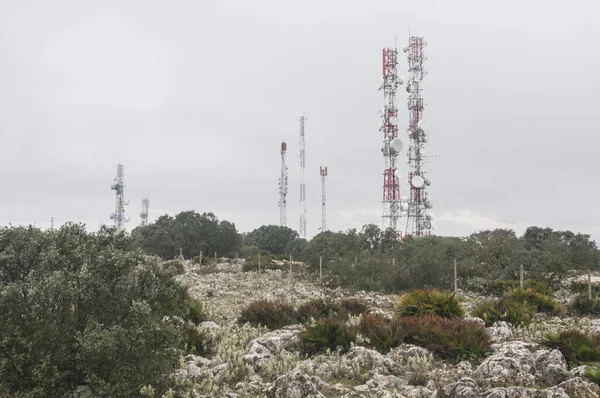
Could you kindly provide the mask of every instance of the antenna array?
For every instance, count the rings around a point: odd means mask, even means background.
[[[299,237],[306,238],[307,221],[306,214],[307,216],[306,195],[305,170],[306,165],[305,152],[305,117],[304,115],[300,117],[299,146],[300,179],[300,209],[299,232]]]
[[[406,207],[407,213],[406,233],[416,236],[429,235],[432,229],[433,215],[426,212],[433,207],[426,189],[431,184],[424,171],[423,166],[425,158],[424,144],[427,143],[427,134],[424,129],[423,117],[424,103],[421,93],[422,89],[422,80],[427,73],[423,66],[426,59],[423,49],[426,45],[425,38],[410,36],[408,45],[404,47],[404,51],[407,55],[410,78],[406,87],[408,94],[407,102],[409,113],[409,124],[407,130],[410,141],[408,152],[409,175],[407,181],[410,186],[410,196]]]
[[[320,169],[320,174],[322,182],[322,213],[321,228],[321,232],[325,232],[327,230],[326,211],[326,178],[328,174],[328,168],[325,166],[321,166]]]
[[[288,189],[288,170],[286,164],[286,159],[287,145],[284,141],[281,144],[281,174],[279,180],[279,197],[280,219],[280,226],[287,226],[287,205],[286,200]]]
[[[141,221],[140,226],[143,227],[148,226],[149,205],[149,199],[147,198],[143,198],[142,201],[142,210],[140,214]]]

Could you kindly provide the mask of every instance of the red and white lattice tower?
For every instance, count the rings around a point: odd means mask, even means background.
[[[408,45],[404,46],[404,52],[407,53],[409,77],[406,87],[408,94],[407,102],[409,113],[409,124],[407,130],[409,138],[408,158],[409,172],[407,180],[410,187],[410,194],[408,200],[407,212],[406,233],[415,236],[429,235],[432,230],[432,215],[427,212],[433,207],[428,197],[427,187],[431,184],[425,173],[423,167],[426,158],[424,148],[427,139],[427,135],[423,128],[423,120],[424,102],[422,96],[422,80],[427,73],[423,65],[426,58],[423,49],[426,45],[424,38],[411,36]]]
[[[128,205],[128,201],[125,200],[124,195],[124,169],[123,165],[117,165],[117,175],[111,187],[112,190],[115,190],[116,194],[115,207],[115,211],[110,216],[111,219],[114,220],[116,229],[120,230],[124,227],[124,223],[128,222],[130,220],[125,217],[125,206]]]
[[[390,228],[397,232],[401,239],[401,233],[399,230],[399,220],[401,217],[401,212],[400,181],[397,166],[397,158],[402,148],[402,143],[398,137],[398,111],[396,103],[396,92],[398,87],[403,83],[403,79],[397,75],[397,71],[398,59],[397,61],[398,52],[396,48],[384,48],[382,54],[382,76],[379,90],[383,90],[384,96],[384,107],[380,112],[381,121],[379,130],[383,133],[383,144],[382,151],[384,158],[385,166],[383,176],[383,196],[382,201],[383,205],[382,220],[384,229]]]
[[[328,174],[328,168],[325,166],[321,166],[320,169],[320,174],[322,182],[322,219],[321,232],[323,232],[327,231],[326,210],[326,178]]]
[[[280,151],[281,155],[281,174],[279,180],[279,197],[280,219],[280,226],[287,226],[287,204],[288,182],[288,170],[286,164],[286,160],[287,144],[284,142],[282,142]]]

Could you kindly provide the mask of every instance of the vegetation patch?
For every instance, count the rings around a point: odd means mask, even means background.
[[[292,306],[282,301],[271,301],[262,299],[253,302],[243,309],[238,321],[240,323],[249,323],[256,326],[262,325],[272,330],[281,328],[287,325],[294,324],[296,321],[296,314]]]
[[[434,289],[429,291],[420,289],[411,291],[403,295],[396,304],[394,308],[396,314],[401,317],[412,316],[421,316],[434,315],[445,318],[463,317],[465,312],[455,294],[450,292],[439,291]]]
[[[350,348],[352,343],[356,341],[356,332],[349,328],[344,321],[334,318],[329,317],[320,319],[309,325],[301,332],[300,337],[301,349],[304,354],[313,355],[326,350],[345,352]]]
[[[472,315],[480,318],[484,320],[486,326],[492,326],[495,322],[504,321],[516,325],[522,325],[526,326],[530,324],[535,313],[535,308],[527,302],[520,302],[513,300],[499,299],[501,300],[488,300],[480,302],[472,311]]]
[[[486,287],[486,291],[495,295],[502,295],[511,289],[520,288],[520,280],[510,280],[504,279],[491,282]],[[524,280],[524,288],[547,296],[551,296],[555,291],[548,283],[534,279],[529,278]]]
[[[256,255],[245,259],[243,266],[243,271],[248,272],[253,271],[264,270],[283,270],[283,264],[277,260],[274,255],[261,255],[260,262],[258,255]]]
[[[600,362],[600,334],[585,333],[578,330],[569,330],[556,333],[548,333],[542,341],[542,345],[554,349],[558,349],[563,355],[567,361],[570,367],[574,367],[587,364],[592,364],[596,362]]]
[[[406,335],[398,319],[386,319],[382,314],[362,314],[359,329],[361,334],[368,339],[371,346],[377,350],[384,353],[389,351],[392,348],[402,344]]]
[[[562,305],[554,300],[553,298],[542,294],[530,289],[524,289],[517,287],[511,289],[504,294],[504,299],[508,301],[512,300],[523,303],[529,303],[535,308],[537,312],[541,312],[553,315],[558,315],[563,313],[564,309]]]
[[[583,315],[600,315],[600,300],[598,297],[594,297],[590,300],[587,293],[581,293],[573,298],[570,304],[570,308],[576,312]]]

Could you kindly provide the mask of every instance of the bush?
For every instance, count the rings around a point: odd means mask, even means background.
[[[498,280],[490,283],[486,286],[486,291],[493,294],[498,295],[502,295],[511,289],[520,288],[520,280]],[[550,296],[556,291],[548,284],[544,282],[529,278],[529,279],[524,280],[524,288],[528,289],[541,294]]]
[[[260,270],[282,270],[282,265],[278,264],[273,261],[274,259],[273,255],[268,255],[262,256],[261,254],[260,263]],[[243,271],[247,272],[254,271],[258,271],[259,263],[258,256],[254,257],[246,258],[243,265]]]
[[[336,310],[334,305],[331,301],[318,298],[315,298],[300,304],[296,312],[298,321],[301,323],[307,322],[312,318],[316,320],[319,319],[333,316]]]
[[[574,297],[570,304],[570,308],[571,308],[576,312],[580,314],[586,315],[591,314],[596,315],[600,314],[600,298],[595,297],[590,300],[587,293],[582,293]]]
[[[300,340],[302,352],[309,355],[313,355],[326,350],[339,350],[343,352],[347,351],[356,339],[356,333],[349,328],[343,321],[333,318],[323,318],[306,327],[300,334]]]
[[[523,289],[516,287],[518,288],[511,288],[504,296],[504,300],[514,300],[523,303],[529,303],[539,312],[547,313],[553,315],[557,315],[564,312],[563,306],[552,298],[536,292],[530,289]]]
[[[203,304],[196,300],[188,299],[183,302],[181,310],[181,315],[184,320],[190,321],[196,325],[206,320],[207,318],[204,312]]]
[[[359,330],[360,330],[361,334],[368,338],[372,347],[379,351],[384,353],[388,351],[392,348],[402,344],[405,334],[398,320],[396,319],[387,319],[380,314],[362,314]]]
[[[203,255],[201,256],[199,255],[192,258],[192,263],[195,264],[200,264],[200,259],[201,261],[201,266],[210,266],[215,265],[214,257],[211,257]]]
[[[281,301],[274,302],[267,300],[258,300],[249,304],[246,308],[242,310],[241,316],[238,318],[238,322],[243,323],[249,323],[256,326],[260,325],[265,326],[270,329],[278,329],[284,326],[296,323],[296,315],[293,307],[286,303]]]
[[[596,384],[600,385],[600,367],[598,366],[588,366],[585,371],[585,375],[587,379]]]
[[[401,317],[408,316],[414,316],[435,315],[446,318],[460,317],[464,316],[465,312],[454,293],[438,291],[434,289],[430,291],[420,290],[413,290],[403,295],[396,304],[394,308],[396,314]]]
[[[480,318],[484,320],[486,326],[491,326],[498,321],[504,321],[516,325],[522,324],[528,326],[531,322],[535,313],[535,308],[530,304],[526,302],[519,302],[515,300],[502,299],[498,300],[488,300],[480,302],[472,311],[472,315]]]
[[[423,316],[421,317],[408,317],[400,318],[400,326],[406,335],[404,342],[419,345],[445,358],[459,361],[479,359],[485,357],[491,350],[491,340],[484,327],[476,322],[464,321],[457,318],[443,318],[436,316]]]
[[[569,290],[574,293],[579,293],[583,294],[584,292],[587,296],[588,290],[588,284],[587,282],[579,281],[574,281],[569,285]],[[600,296],[600,284],[592,284],[592,297],[596,297]]]
[[[355,316],[367,313],[369,310],[369,306],[364,300],[356,298],[344,298],[339,300],[336,304],[337,310],[341,317],[346,318],[350,315]]]
[[[554,349],[558,349],[563,355],[568,362],[569,366],[573,367],[600,361],[600,334],[595,334],[585,333],[578,330],[569,330],[558,333],[548,333],[542,341],[542,345]]]
[[[167,271],[166,272],[172,275],[180,275],[186,272],[183,264],[181,261],[177,260],[171,260],[163,263],[162,264],[163,268]]]
[[[208,340],[207,336],[201,331],[197,328],[193,327],[185,330],[185,350],[188,354],[204,356],[208,353],[209,349]]]

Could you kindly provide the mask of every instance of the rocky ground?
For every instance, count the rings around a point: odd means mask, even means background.
[[[600,397],[600,387],[584,379],[584,367],[569,370],[560,351],[544,349],[536,342],[545,332],[575,327],[591,331],[600,331],[600,320],[583,318],[554,318],[539,316],[530,327],[517,329],[503,321],[487,329],[494,340],[494,353],[479,363],[441,361],[422,347],[403,345],[392,350],[387,355],[359,346],[354,347],[344,354],[330,352],[310,358],[301,357],[299,346],[300,325],[293,325],[274,331],[235,323],[242,309],[253,300],[264,298],[273,299],[281,298],[295,304],[317,297],[355,297],[365,299],[376,311],[391,315],[393,304],[399,296],[360,291],[352,292],[325,287],[299,265],[295,265],[292,273],[285,271],[242,272],[240,263],[224,263],[204,270],[186,261],[186,273],[179,277],[194,297],[205,303],[210,321],[204,322],[199,326],[210,338],[211,354],[206,357],[187,355],[177,377],[184,383],[188,383],[198,397],[399,397],[477,397],[498,398],[537,397],[541,398]],[[462,293],[461,298],[467,311],[483,297]],[[555,295],[558,300],[565,302],[569,299],[569,292],[561,291]]]

